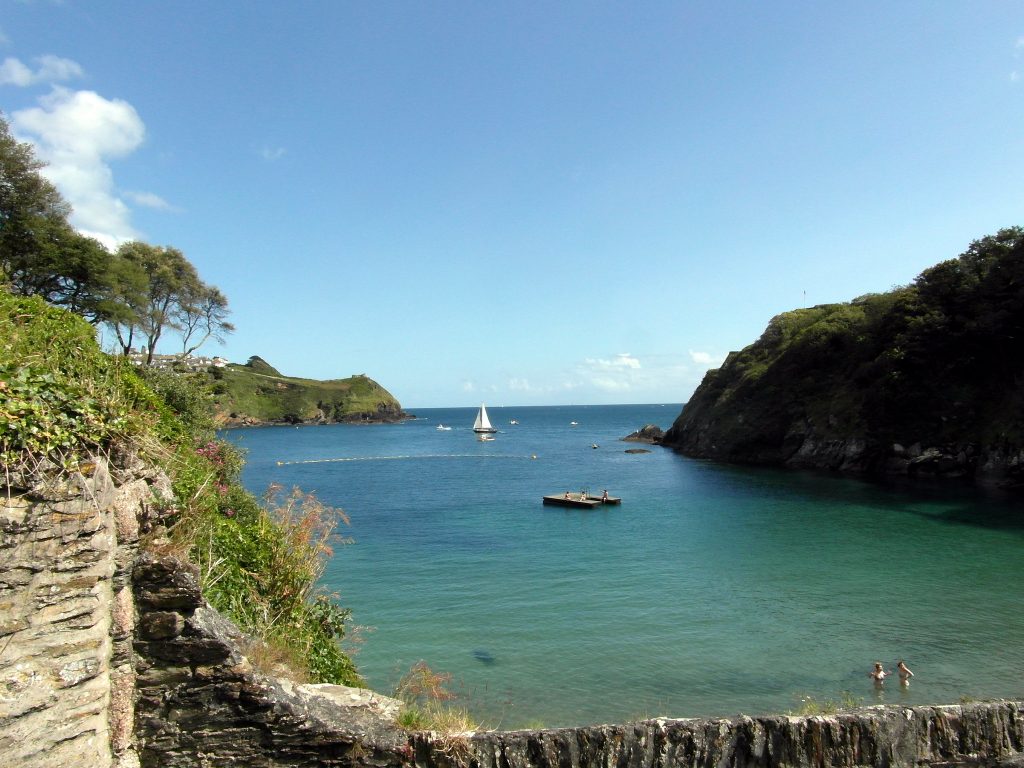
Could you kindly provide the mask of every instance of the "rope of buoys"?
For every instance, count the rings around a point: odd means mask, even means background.
[[[276,461],[277,466],[368,461],[400,460],[407,459],[477,458],[482,459],[536,459],[538,455],[532,454],[528,456],[507,454],[424,454],[420,455],[370,456],[315,459],[283,461]]]

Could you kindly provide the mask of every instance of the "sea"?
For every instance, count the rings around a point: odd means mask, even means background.
[[[655,717],[709,717],[791,712],[831,702],[914,705],[1024,696],[1024,510],[1018,500],[954,483],[884,484],[835,475],[727,465],[688,458],[664,448],[620,440],[647,423],[667,429],[681,410],[680,404],[600,406],[488,407],[496,439],[481,443],[471,431],[476,408],[415,409],[416,418],[398,424],[259,427],[225,431],[222,436],[248,452],[242,481],[258,495],[272,483],[299,487],[347,513],[350,523],[341,533],[353,542],[337,548],[326,569],[322,585],[354,613],[347,647],[370,687],[387,694],[418,661],[451,678],[448,686],[477,721],[489,728],[554,727],[630,721]],[[589,510],[544,506],[542,496],[584,490],[620,497],[623,503]],[[916,675],[906,687],[894,677],[877,687],[867,674],[876,660],[892,670],[902,658]]]

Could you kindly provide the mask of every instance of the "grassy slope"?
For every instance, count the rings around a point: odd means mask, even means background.
[[[217,397],[217,410],[223,420],[248,417],[263,422],[298,422],[322,419],[330,421],[352,421],[382,419],[395,419],[401,417],[401,405],[387,390],[363,374],[343,379],[322,381],[284,376],[259,358],[254,358],[245,365],[232,364],[222,371],[220,391]]]

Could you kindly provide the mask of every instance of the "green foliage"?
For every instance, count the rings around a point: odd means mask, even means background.
[[[125,435],[132,425],[131,414],[121,386],[123,372],[118,364],[101,353],[93,337],[94,329],[80,318],[49,306],[39,297],[25,298],[0,292],[0,462],[9,467],[25,466],[44,458],[69,467],[77,463],[87,451],[104,448],[115,435]]]
[[[254,355],[249,358],[244,367],[255,373],[263,374],[278,377],[283,375],[276,369],[259,356]]]
[[[51,306],[39,297],[17,297],[0,291],[0,464],[9,469],[38,468],[46,458],[69,470],[117,442],[134,445],[163,464],[172,480],[173,498],[161,500],[170,514],[171,535],[202,569],[206,597],[251,634],[287,650],[303,676],[313,681],[361,685],[357,671],[339,644],[345,635],[349,612],[317,587],[324,563],[336,543],[335,526],[346,521],[344,515],[299,492],[261,504],[238,482],[244,458],[231,444],[213,439],[208,378],[135,368],[126,360],[105,355],[96,344],[93,327],[81,318]]]
[[[820,437],[858,437],[874,445],[959,442],[992,445],[1024,443],[1024,229],[1011,228],[974,242],[962,256],[925,270],[912,285],[881,294],[868,294],[851,302],[791,311],[773,319],[759,341],[730,357],[719,371],[709,373],[670,433],[701,434],[722,458],[777,462],[789,457],[801,438],[792,434],[793,425],[810,424]]]
[[[401,412],[401,405],[388,391],[368,377],[360,375],[344,379],[323,381],[283,376],[259,357],[254,357],[245,365],[229,365],[222,373],[223,392],[217,396],[217,410],[223,416],[249,416],[261,421],[296,423],[322,418],[333,421],[346,421],[373,418],[383,413],[397,417]]]
[[[342,511],[325,506],[314,497],[296,489],[284,496],[275,487],[263,507],[234,481],[242,462],[240,454],[228,443],[212,440],[192,452],[182,452],[175,476],[175,496],[189,502],[190,513],[183,518],[179,535],[184,536],[203,575],[204,594],[211,603],[231,616],[243,630],[258,636],[264,641],[287,650],[313,681],[359,686],[364,685],[349,657],[340,648],[351,612],[339,606],[333,596],[321,592],[318,585],[327,558],[333,553],[333,545],[345,542],[334,534],[337,525],[348,522]]]
[[[35,156],[32,145],[15,141],[5,120],[0,117],[0,282],[7,283],[15,294],[37,296],[89,319],[93,323],[106,323],[114,332],[126,353],[136,343],[144,342],[151,356],[165,329],[174,328],[181,332],[184,354],[193,351],[211,337],[221,339],[234,328],[227,322],[228,300],[216,287],[202,283],[193,265],[177,249],[136,242],[125,243],[112,255],[97,241],[75,231],[68,222],[70,207],[54,186],[39,173],[43,165]]]
[[[205,375],[180,373],[140,365],[137,369],[137,374],[145,383],[173,413],[184,428],[182,434],[187,434],[198,440],[212,437],[214,426],[211,409],[212,401],[212,390]]]

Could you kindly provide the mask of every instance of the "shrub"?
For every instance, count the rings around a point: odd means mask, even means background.
[[[105,449],[113,437],[126,434],[133,429],[132,413],[122,387],[123,367],[103,354],[95,343],[93,328],[81,318],[49,306],[42,299],[17,297],[0,292],[0,462],[9,469],[28,469],[47,459],[66,468],[76,466],[86,452]]]
[[[241,465],[241,456],[227,443],[216,441],[204,444],[194,452],[195,460],[183,463],[175,480],[176,495],[189,499],[190,510],[177,525],[176,536],[187,541],[192,557],[200,566],[205,597],[260,642],[287,652],[298,675],[314,681],[359,686],[365,685],[348,656],[340,648],[351,613],[319,588],[319,580],[335,544],[345,542],[334,532],[339,524],[349,522],[341,510],[325,506],[313,495],[294,489],[288,495],[273,487],[263,507],[237,483],[234,477]]]

